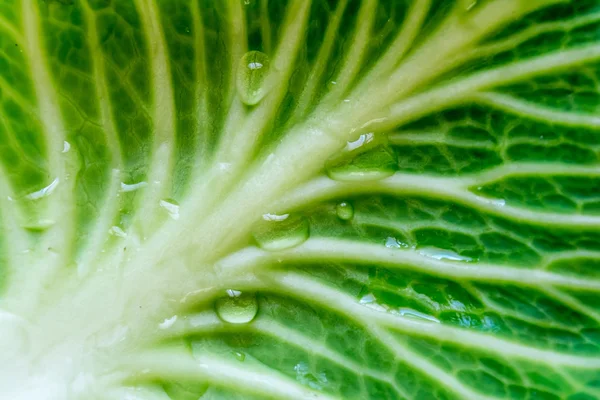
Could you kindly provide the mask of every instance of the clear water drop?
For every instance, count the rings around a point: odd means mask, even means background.
[[[469,257],[460,255],[455,252],[450,250],[431,247],[427,247],[425,248],[418,249],[418,253],[424,256],[432,258],[439,260],[460,261],[465,262],[470,262],[474,260]]]
[[[347,221],[352,219],[354,215],[354,210],[352,205],[346,202],[340,202],[336,207],[336,213],[338,217],[342,220]]]
[[[237,73],[236,85],[238,94],[243,103],[250,106],[258,104],[264,97],[267,93],[268,89],[265,85],[265,79],[269,70],[269,59],[266,54],[258,51],[249,51],[241,58]]]
[[[159,202],[160,207],[164,209],[172,219],[177,220],[178,220],[180,216],[179,213],[179,205],[175,200],[171,199],[164,199]]]
[[[312,373],[311,369],[306,362],[300,362],[294,366],[294,370],[296,373],[296,380],[302,384],[316,390],[322,390],[328,383],[327,375],[323,372],[316,373]]]
[[[65,141],[63,143],[63,148],[62,153],[66,153],[70,151],[71,146],[69,142]]]
[[[244,361],[246,357],[245,353],[238,352],[234,352],[234,355],[237,360],[241,362],[243,362]]]
[[[37,200],[48,196],[55,190],[59,183],[59,178],[55,178],[49,185],[37,191],[31,193],[25,196],[26,199],[31,200]]]
[[[388,248],[398,248],[396,249],[403,248],[407,248],[408,246],[407,244],[399,241],[396,238],[392,237],[387,237],[385,241],[385,246]]]
[[[175,323],[177,321],[178,317],[179,316],[175,315],[171,317],[166,319],[161,323],[159,325],[159,329],[164,330],[171,328]]]
[[[40,220],[33,221],[23,225],[23,228],[31,232],[42,232],[47,230],[53,226],[54,224],[55,226],[56,221],[49,219],[38,219]]]
[[[280,215],[272,214],[265,214],[261,220],[253,226],[252,234],[255,240],[260,247],[269,251],[276,251],[291,248],[300,245],[308,239],[309,235],[309,224],[306,218],[302,216],[295,216],[287,214]]]
[[[126,238],[127,237],[127,233],[117,226],[112,226],[108,231],[108,233],[114,236],[122,238]]]
[[[347,149],[353,149],[344,151],[341,155],[327,161],[325,165],[325,170],[328,176],[332,179],[340,181],[371,181],[383,179],[392,175],[397,171],[397,159],[396,155],[392,149],[384,145],[379,145],[367,150],[361,149],[368,143],[368,137],[362,135],[359,139],[360,143],[350,142],[347,145]]]
[[[222,297],[216,300],[215,305],[216,312],[220,319],[226,322],[234,324],[243,324],[251,322],[255,317],[258,311],[258,303],[254,294],[242,293],[238,296],[231,297],[231,296]]]
[[[131,184],[121,183],[121,192],[132,192],[147,186],[147,182],[140,182]]]
[[[430,322],[440,323],[439,319],[435,317],[416,310],[408,308],[400,308],[397,313],[402,316],[412,318],[423,320]]]

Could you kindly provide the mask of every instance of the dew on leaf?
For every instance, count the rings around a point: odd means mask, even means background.
[[[160,207],[164,209],[172,219],[177,220],[178,220],[180,216],[179,213],[179,205],[175,200],[171,199],[164,199],[159,202]]]
[[[325,165],[325,170],[328,176],[332,179],[340,181],[371,181],[383,179],[392,175],[397,171],[397,161],[395,153],[389,148],[383,145],[379,145],[371,149],[363,151],[347,151],[341,156],[327,161]]]
[[[55,190],[59,183],[59,178],[55,178],[49,185],[37,191],[31,193],[25,196],[26,199],[31,200],[37,200],[48,196]]]
[[[234,355],[237,360],[241,362],[243,362],[244,361],[246,356],[245,353],[238,352],[234,352]]]
[[[112,226],[108,231],[108,233],[112,235],[117,237],[126,238],[127,236],[126,232],[121,229],[120,227],[116,226]]]
[[[347,221],[352,219],[354,215],[354,210],[352,205],[346,202],[340,202],[336,207],[336,213],[338,217],[342,220]]]
[[[252,235],[259,246],[265,250],[274,251],[282,250],[298,246],[307,240],[309,236],[309,224],[306,218],[302,216],[295,216],[287,214],[280,215],[272,214],[265,214],[260,221],[255,224],[252,231]]]
[[[461,255],[455,252],[450,250],[437,248],[433,247],[426,247],[418,250],[418,253],[424,256],[440,260],[458,261],[469,262],[473,261],[473,259],[469,257]]]
[[[400,308],[396,313],[401,316],[406,317],[433,322],[440,323],[439,319],[435,317],[413,309],[407,308]]]
[[[385,241],[385,246],[388,248],[407,248],[408,246],[407,244],[399,241],[396,238],[392,237],[387,237]]]
[[[268,89],[265,85],[265,79],[269,70],[269,59],[266,54],[258,51],[249,51],[241,59],[238,67],[236,85],[238,94],[242,102],[250,106],[258,104],[264,97],[267,93]]]
[[[70,151],[71,146],[69,142],[65,141],[63,143],[63,148],[62,153],[66,153]]]
[[[305,362],[300,362],[294,366],[294,370],[296,373],[296,380],[302,384],[308,386],[313,389],[321,390],[328,384],[328,380],[326,374],[322,372],[314,374],[310,371],[309,365]]]
[[[121,192],[130,192],[135,191],[144,187],[147,186],[147,182],[142,181],[142,182],[135,183],[131,184],[121,183]]]
[[[251,322],[258,312],[258,303],[254,294],[242,293],[238,296],[227,296],[217,299],[215,303],[215,309],[218,316],[225,322],[236,324],[243,324]]]
[[[165,330],[170,328],[174,325],[178,318],[178,317],[179,316],[175,315],[171,317],[166,319],[161,323],[160,322],[159,327],[161,330]]]
[[[31,232],[42,232],[52,227],[56,223],[54,220],[48,219],[41,219],[27,223],[23,226],[23,228]]]

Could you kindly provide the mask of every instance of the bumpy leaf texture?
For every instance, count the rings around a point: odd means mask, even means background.
[[[599,0],[1,0],[0,5],[0,398],[17,400],[124,399],[152,400],[265,399],[480,399],[592,400],[600,397],[600,6]]]

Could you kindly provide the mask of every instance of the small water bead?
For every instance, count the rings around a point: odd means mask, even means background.
[[[121,183],[121,192],[130,192],[138,190],[147,186],[147,182],[142,181],[142,182],[135,183],[131,184]]]
[[[69,142],[65,141],[63,143],[63,148],[62,153],[66,153],[70,151],[71,146]]]
[[[48,196],[55,190],[59,183],[59,178],[57,177],[47,186],[37,191],[31,193],[25,196],[26,199],[31,200],[37,200]]]
[[[460,255],[455,252],[450,250],[431,247],[424,248],[418,249],[418,253],[424,256],[432,258],[439,260],[460,261],[465,262],[471,262],[474,260],[469,257]]]
[[[270,251],[276,251],[291,248],[300,245],[308,239],[309,235],[309,224],[306,218],[302,216],[295,216],[287,214],[280,215],[274,214],[265,214],[260,221],[255,224],[252,231],[252,235],[259,246],[264,249]]]
[[[347,142],[346,146],[342,152],[328,160],[325,165],[325,171],[330,178],[341,181],[369,181],[382,179],[393,175],[397,170],[397,158],[395,153],[385,142],[385,138],[376,138],[373,133],[368,133],[360,135],[355,141]]]
[[[268,74],[270,62],[268,56],[264,53],[257,51],[250,51],[243,56],[240,61],[237,72],[236,86],[238,94],[242,102],[250,106],[258,104],[264,97],[267,93],[268,89],[265,85],[265,79]]]
[[[23,228],[31,232],[42,232],[47,230],[50,228],[54,225],[55,225],[56,221],[49,219],[40,219],[24,224]]]
[[[113,226],[109,229],[108,233],[114,236],[122,238],[126,238],[127,237],[127,233],[117,226]]]
[[[177,220],[178,220],[180,216],[179,213],[179,205],[175,200],[171,199],[164,199],[159,202],[160,207],[164,209],[172,219]]]
[[[354,210],[352,205],[346,202],[340,202],[336,207],[336,213],[339,219],[344,220],[342,221],[347,221],[352,219],[354,215]]]
[[[216,300],[215,307],[216,312],[220,319],[227,323],[238,324],[245,324],[251,322],[255,317],[258,311],[258,304],[255,294],[241,293],[237,296],[230,296],[229,294]]]
[[[238,352],[234,352],[234,355],[237,360],[241,362],[243,362],[244,361],[246,357],[245,353]]]
[[[398,241],[396,238],[392,237],[387,237],[385,241],[385,247],[390,248],[397,248],[395,249],[404,248],[409,248],[408,244]]]
[[[432,315],[426,314],[416,310],[408,308],[401,308],[396,312],[400,315],[406,317],[422,320],[429,322],[431,322],[440,323],[440,320]]]

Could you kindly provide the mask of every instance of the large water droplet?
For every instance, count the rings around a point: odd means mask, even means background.
[[[161,208],[163,208],[169,215],[172,219],[177,220],[178,220],[180,216],[179,213],[179,205],[175,200],[171,199],[167,199],[163,200],[160,200],[159,204]]]
[[[363,135],[358,140],[363,142],[355,146],[354,142],[348,142],[347,147],[354,150],[344,151],[341,155],[331,159],[326,162],[325,169],[328,176],[332,179],[343,181],[369,181],[382,179],[393,175],[397,169],[397,161],[396,156],[392,149],[384,145],[378,145],[373,148],[363,151],[362,148],[368,143],[368,138]]]
[[[431,247],[424,248],[418,249],[418,253],[424,256],[430,257],[439,260],[444,260],[457,261],[470,262],[474,260],[469,257],[461,255],[455,252],[450,250]]]
[[[265,79],[269,70],[269,59],[267,55],[258,51],[249,51],[241,59],[238,67],[236,84],[238,94],[243,102],[248,105],[255,105],[261,101],[269,90],[265,85]]]
[[[307,219],[301,216],[292,216],[288,214],[279,215],[273,214],[265,214],[261,220],[254,227],[252,233],[254,238],[259,246],[265,250],[276,251],[286,249],[297,246],[307,240],[309,233],[309,225]]]
[[[255,294],[241,293],[237,296],[228,296],[217,299],[215,303],[215,308],[218,316],[225,322],[236,324],[243,324],[251,322],[258,312],[258,305]]]
[[[354,215],[354,210],[352,205],[346,202],[342,202],[337,205],[336,209],[336,213],[338,217],[342,220],[347,221],[352,219]]]
[[[142,181],[142,182],[135,183],[131,184],[121,183],[121,192],[132,192],[147,186],[147,182]]]

